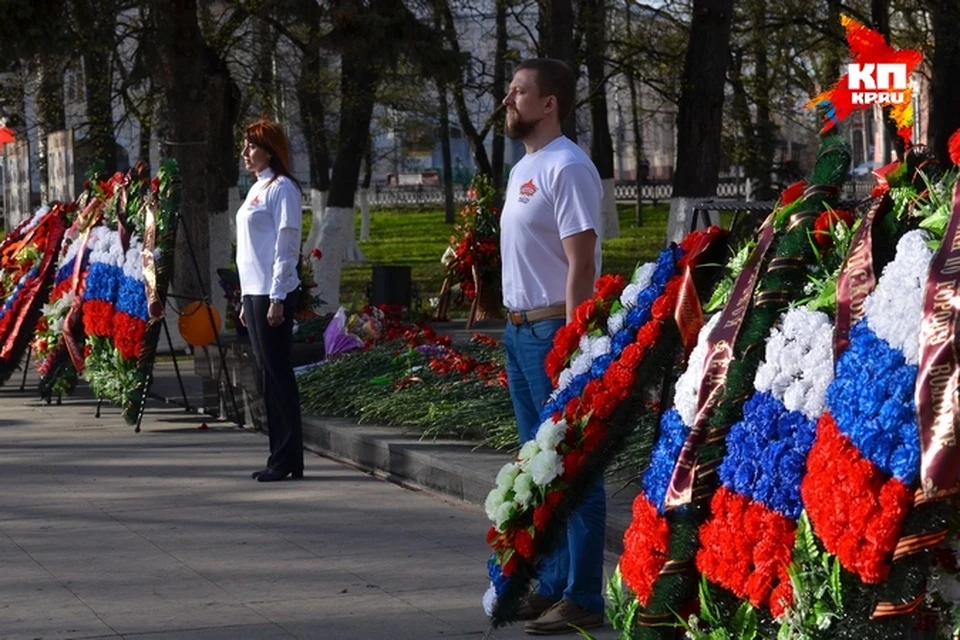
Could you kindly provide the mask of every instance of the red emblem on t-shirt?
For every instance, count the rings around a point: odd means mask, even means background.
[[[523,196],[528,197],[532,196],[536,193],[537,189],[532,179],[520,186],[520,194]]]

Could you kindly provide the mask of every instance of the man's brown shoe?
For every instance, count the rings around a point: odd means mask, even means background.
[[[525,624],[525,633],[532,635],[557,635],[577,632],[577,628],[584,629],[590,629],[602,626],[604,622],[604,613],[591,613],[583,609],[571,600],[562,599],[546,611],[537,619],[529,621]]]
[[[526,621],[535,620],[557,603],[556,602],[534,591],[522,600],[516,615],[516,620],[521,621]]]

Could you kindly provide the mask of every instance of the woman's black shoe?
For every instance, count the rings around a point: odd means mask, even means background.
[[[272,482],[285,480],[289,476],[293,479],[300,479],[304,476],[302,470],[294,472],[289,471],[283,472],[271,469],[265,469],[256,476],[257,482]]]
[[[267,468],[263,469],[252,472],[251,477],[251,478],[256,480],[260,474],[261,474],[268,470]]]

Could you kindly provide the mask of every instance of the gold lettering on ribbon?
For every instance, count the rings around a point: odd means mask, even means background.
[[[157,290],[157,279],[155,255],[155,251],[157,244],[156,231],[157,209],[159,205],[157,199],[151,194],[145,207],[145,217],[143,247],[141,255],[142,267],[150,317],[152,322],[161,319],[163,315],[163,304],[160,300]]]
[[[958,361],[956,335],[960,316],[960,279],[954,276],[960,275],[960,183],[955,188],[952,215],[942,244],[931,263],[924,292],[923,313],[920,336],[920,365],[915,392],[915,402],[921,437],[921,485],[926,499],[936,499],[960,492],[960,449],[957,436],[957,422],[960,417],[960,365]]]
[[[771,246],[774,236],[774,213],[771,213],[761,227],[758,243],[734,285],[730,301],[721,313],[719,320],[708,338],[708,351],[704,361],[700,387],[698,393],[698,407],[694,423],[682,448],[673,472],[665,499],[665,508],[672,509],[689,503],[694,499],[693,490],[698,459],[698,449],[705,441],[707,434],[707,421],[713,409],[723,394],[730,364],[733,358],[736,339],[751,302],[763,260]]]

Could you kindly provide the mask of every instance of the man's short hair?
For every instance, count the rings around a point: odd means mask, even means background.
[[[526,69],[536,71],[536,83],[541,96],[553,96],[557,99],[559,122],[564,122],[572,111],[576,98],[576,77],[570,66],[561,60],[550,58],[537,58],[526,60],[516,67],[515,72]]]

